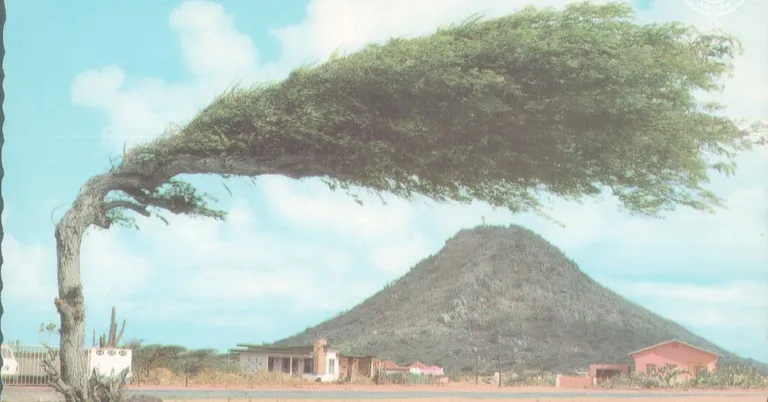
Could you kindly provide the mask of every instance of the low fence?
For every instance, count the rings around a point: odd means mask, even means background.
[[[42,345],[30,345],[10,344],[8,345],[3,345],[2,351],[3,361],[3,367],[0,373],[4,385],[9,386],[19,385],[28,386],[47,386],[47,377],[42,364],[49,351]],[[57,355],[56,360],[56,366],[60,363]]]
[[[50,349],[43,345],[25,345],[18,343],[12,343],[2,346],[3,367],[0,375],[4,384],[10,386],[47,386],[48,378],[43,364],[52,352],[54,353],[53,362],[55,368],[61,366],[57,347],[50,347]],[[131,366],[131,350],[111,348],[86,348],[82,350],[89,369],[105,375],[116,372],[120,372],[122,368]]]

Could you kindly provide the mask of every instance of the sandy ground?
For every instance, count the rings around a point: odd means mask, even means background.
[[[768,402],[768,390],[725,390],[713,391],[691,390],[572,390],[543,387],[512,387],[500,389],[492,386],[479,386],[463,384],[454,384],[438,386],[378,386],[323,384],[312,384],[305,386],[263,387],[237,390],[205,387],[174,388],[162,387],[130,387],[130,393],[145,393],[159,397],[166,401],[183,402],[201,401],[210,402],[271,402],[280,401],[303,402],[364,401],[396,401],[400,402],[435,401],[457,402],[471,400],[482,400],[488,402],[606,402],[620,400],[637,402],[666,401],[692,402],[696,401],[713,402]],[[2,401],[19,402],[61,402],[60,397],[48,388],[7,387],[4,391]]]
[[[618,400],[623,400],[635,402],[710,402],[766,402],[766,396],[745,396],[741,397],[729,396],[690,396],[688,397],[674,397],[666,398],[652,397],[628,398],[614,399],[603,397],[547,398],[549,397],[519,398],[510,399],[506,398],[490,399],[486,398],[478,399],[487,402],[608,402]],[[209,402],[268,402],[285,401],[289,400],[292,402],[346,402],[355,401],[360,402],[373,400],[371,399],[353,399],[346,398],[344,399],[224,399],[220,400],[208,399],[204,401]],[[426,400],[438,402],[464,402],[474,399],[468,398],[462,398],[436,397],[438,398],[384,399],[374,399],[378,401],[415,402],[422,402]]]
[[[454,383],[435,385],[368,385],[346,384],[327,384],[307,383],[305,384],[266,385],[247,388],[220,388],[203,385],[189,385],[189,387],[171,387],[159,385],[128,386],[127,388],[137,391],[144,390],[182,390],[189,389],[211,391],[219,390],[242,391],[301,391],[324,392],[343,392],[388,393],[395,392],[414,393],[423,392],[434,393],[438,392],[447,394],[458,393],[497,393],[501,396],[512,394],[597,394],[601,395],[612,394],[636,394],[641,395],[664,394],[704,394],[715,396],[722,394],[749,394],[765,396],[761,401],[768,402],[768,389],[756,390],[740,389],[736,390],[702,389],[619,389],[615,390],[597,389],[569,389],[549,387],[506,387],[500,388],[493,385],[480,385],[461,383]]]
[[[187,387],[172,387],[160,385],[152,386],[130,386],[126,388],[138,391],[143,390],[183,390],[188,389],[212,391],[217,390],[270,391],[299,391],[356,392],[374,393],[379,392],[385,393],[396,392],[419,392],[470,393],[474,392],[508,394],[533,393],[533,394],[548,393],[557,394],[561,393],[606,394],[618,393],[623,394],[633,393],[640,394],[678,394],[682,393],[699,394],[705,393],[711,395],[740,393],[738,394],[747,394],[768,395],[768,389],[758,390],[743,390],[667,389],[620,389],[616,390],[594,389],[568,389],[549,387],[505,387],[501,388],[491,385],[480,385],[461,383],[453,383],[437,385],[370,385],[348,384],[327,384],[305,383],[306,384],[265,385],[246,388],[220,388],[203,385],[195,385],[191,384]],[[767,402],[764,398],[763,402]]]

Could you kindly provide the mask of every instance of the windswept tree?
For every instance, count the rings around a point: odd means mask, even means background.
[[[317,177],[353,195],[361,189],[403,197],[419,195],[441,202],[478,200],[516,212],[541,210],[540,195],[547,194],[576,201],[609,191],[630,211],[652,216],[680,205],[712,212],[722,201],[705,187],[712,171],[733,172],[735,154],[751,146],[747,135],[735,122],[717,114],[717,105],[697,103],[695,91],[718,91],[740,46],[730,35],[700,32],[677,23],[639,24],[628,4],[593,5],[584,3],[560,10],[527,8],[515,14],[495,19],[474,18],[421,38],[394,39],[347,56],[335,56],[323,64],[294,70],[285,80],[275,84],[233,89],[220,96],[190,121],[147,144],[133,148],[111,169],[88,180],[56,227],[59,297],[54,301],[61,317],[61,376],[52,382],[69,402],[88,400],[86,363],[80,351],[84,344],[85,314],[80,268],[81,240],[88,227],[135,226],[134,215],[162,217],[162,212],[224,219],[211,197],[179,179],[178,175],[207,174],[256,178],[267,173],[296,179]]]

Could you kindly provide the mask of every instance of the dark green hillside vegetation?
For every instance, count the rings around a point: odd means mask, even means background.
[[[536,234],[522,227],[481,227],[463,230],[449,240],[441,251],[417,264],[405,275],[348,312],[278,343],[282,345],[311,343],[315,337],[326,337],[342,349],[390,358],[402,363],[411,363],[417,360],[440,364],[449,370],[474,370],[476,356],[472,349],[478,348],[482,370],[497,370],[500,349],[503,370],[538,370],[567,372],[586,369],[591,362],[631,363],[630,352],[675,338],[722,355],[722,363],[753,366],[765,370],[765,365],[751,360],[741,359],[682,327],[627,300],[591,279],[559,250]]]

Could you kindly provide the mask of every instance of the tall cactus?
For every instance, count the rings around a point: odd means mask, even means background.
[[[116,311],[114,305],[112,308],[111,319],[108,337],[103,334],[100,336],[99,343],[99,347],[104,348],[116,348],[119,342],[123,335],[125,328],[126,324],[126,320],[124,319],[119,333],[117,332]]]

